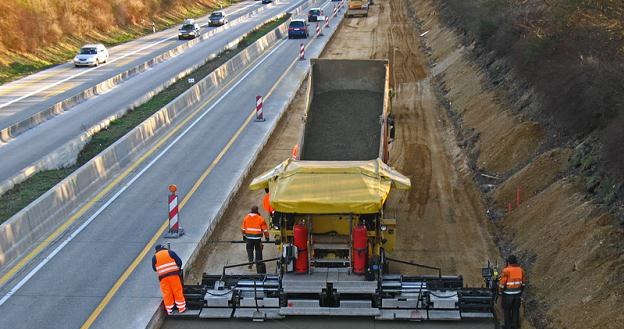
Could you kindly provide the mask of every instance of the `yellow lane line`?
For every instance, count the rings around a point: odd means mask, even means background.
[[[168,133],[155,145],[144,154],[127,169],[112,181],[82,207],[64,223],[60,226],[35,248],[4,274],[0,278],[0,287],[12,278],[34,258],[53,242],[71,225],[79,218],[85,214],[89,210],[113,188],[118,185],[119,182],[125,178],[140,165],[151,155],[200,112],[201,112],[206,105],[219,95],[217,92],[203,103],[193,112]],[[236,81],[240,76],[244,74],[246,70],[241,70],[238,74],[227,83],[222,89],[226,89]],[[260,57],[254,60],[250,65],[258,61]]]
[[[168,226],[168,220],[165,220],[159,230],[155,233],[147,244],[115,283],[82,326],[80,329],[89,329],[93,324],[131,274],[135,271],[139,264],[151,249],[161,235],[164,233]],[[218,164],[251,121],[255,116],[255,107],[243,124],[238,129],[225,146],[198,179],[180,204],[180,210],[185,206],[188,201],[201,185],[206,178],[214,168]],[[299,60],[297,56],[278,79],[266,95],[265,100],[269,99],[277,87],[285,77],[289,73],[291,69]],[[306,47],[317,38],[315,36],[307,42]]]
[[[81,329],[85,329],[90,328],[118,291],[128,278],[135,270],[143,259],[151,249],[152,247],[168,227],[168,220],[165,220],[164,222],[148,243],[112,287],[81,327]],[[254,118],[254,112],[252,112],[243,124],[216,157],[195,183],[187,195],[183,199],[179,206],[181,210],[214,168],[220,161],[252,119]]]

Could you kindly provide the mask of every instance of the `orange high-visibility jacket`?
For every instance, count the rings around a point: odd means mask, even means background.
[[[248,213],[245,217],[241,226],[241,229],[244,235],[249,239],[261,239],[263,233],[267,237],[269,236],[268,227],[265,220],[261,215],[253,213]]]
[[[164,249],[156,252],[155,256],[156,260],[155,264],[155,268],[159,278],[161,281],[165,277],[173,275],[178,275],[180,268],[176,262],[174,258],[171,257],[168,249]]]
[[[513,264],[515,265],[509,265],[503,269],[503,271],[499,279],[499,288],[503,293],[508,294],[517,294],[521,293],[523,288],[525,284],[525,275],[523,270],[520,266]]]
[[[263,207],[267,212],[268,214],[272,214],[274,210],[270,204],[270,194],[268,193],[266,193],[263,199]]]

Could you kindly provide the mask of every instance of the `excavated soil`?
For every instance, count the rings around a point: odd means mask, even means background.
[[[317,160],[321,161],[334,160],[344,161],[355,160],[369,160],[376,159],[379,154],[379,142],[381,131],[379,120],[383,106],[383,94],[357,90],[341,90],[343,91],[327,92],[315,95],[311,104],[311,110],[308,116],[306,134],[300,159],[307,160]],[[326,122],[332,122],[331,127],[326,126]]]
[[[544,150],[544,129],[536,123],[510,111],[504,106],[498,91],[489,84],[477,66],[469,60],[470,49],[461,46],[460,36],[439,21],[437,3],[431,0],[376,0],[368,18],[345,19],[321,57],[328,58],[385,58],[390,60],[392,85],[394,89],[393,110],[396,120],[396,138],[390,149],[390,165],[411,178],[413,187],[409,192],[393,192],[389,197],[386,216],[398,218],[398,239],[394,257],[441,267],[444,274],[462,274],[467,285],[481,285],[480,268],[487,260],[500,260],[510,252],[517,253],[527,271],[530,283],[525,294],[526,310],[521,328],[620,328],[624,318],[621,307],[624,303],[624,236],[611,217],[580,192],[578,180],[570,176],[568,169],[572,150],[567,148]],[[263,193],[249,191],[246,187],[252,178],[288,157],[301,132],[305,103],[305,82],[261,156],[215,231],[212,240],[240,239],[239,224],[251,205],[260,204]],[[199,257],[205,261],[194,268],[189,281],[198,281],[202,272],[219,272],[222,265],[246,261],[244,245],[214,243],[207,246]],[[517,189],[521,192],[521,206],[493,223],[487,219],[493,212],[504,213],[505,204],[515,201]],[[482,177],[475,179],[475,169],[493,178],[481,187]],[[411,268],[392,267],[394,272],[415,273]],[[266,246],[265,257],[274,256],[274,248]]]
[[[573,175],[569,169],[574,150],[565,147],[545,148],[544,129],[537,123],[510,110],[502,100],[508,98],[505,90],[497,89],[471,59],[475,54],[461,44],[462,36],[440,22],[438,2],[423,0],[411,2],[421,23],[420,32],[424,34],[436,86],[445,100],[462,137],[461,144],[466,150],[476,170],[490,173],[483,190],[489,190],[486,196],[494,213],[502,214],[506,205],[512,205],[512,212],[499,220],[494,231],[497,243],[503,254],[516,253],[527,271],[529,284],[525,292],[526,317],[531,322],[523,321],[522,327],[581,329],[590,328],[621,328],[624,318],[621,308],[624,303],[624,232],[611,215],[583,192],[585,181]],[[520,206],[516,206],[516,198],[519,191]]]
[[[387,207],[390,215],[398,218],[398,242],[395,257],[440,267],[444,274],[462,274],[469,285],[481,286],[480,268],[488,259],[494,260],[498,257],[494,243],[488,232],[488,224],[479,190],[472,180],[464,157],[454,141],[453,126],[449,123],[444,110],[437,102],[430,86],[428,71],[413,18],[409,16],[406,1],[394,0],[390,1],[377,1],[368,18],[346,19],[322,56],[326,58],[390,59],[394,89],[393,110],[396,120],[397,137],[390,150],[391,165],[412,179],[413,187],[408,193],[398,192],[391,194]],[[244,185],[252,178],[289,156],[292,146],[297,143],[302,126],[301,121],[305,108],[305,82]],[[263,195],[242,187],[213,235],[213,240],[240,239],[239,223],[251,205],[259,204]],[[201,272],[216,272],[225,263],[245,262],[244,245],[213,244],[204,249],[205,264],[196,268],[192,277],[198,279]],[[393,267],[393,271],[409,273],[422,273],[410,268]],[[271,251],[275,248],[264,248]]]

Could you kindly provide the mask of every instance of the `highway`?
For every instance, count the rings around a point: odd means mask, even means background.
[[[301,3],[301,0],[286,0],[274,4],[250,19],[231,27],[192,47],[186,51],[126,81],[105,93],[89,99],[77,105],[69,111],[55,117],[23,133],[0,147],[0,157],[3,161],[3,165],[0,169],[0,183],[21,175],[27,176],[42,167],[48,167],[47,161],[65,164],[72,163],[79,148],[74,148],[69,152],[56,149],[70,143],[84,143],[88,136],[87,130],[116,117],[128,107],[140,98],[145,97],[165,82],[177,76],[180,72],[205,59],[209,55],[217,53],[227,45],[262,22]],[[169,31],[169,35],[157,37],[166,41],[158,45],[159,49],[141,56],[122,68],[116,68],[116,64],[126,61],[112,62],[75,79],[65,82],[88,80],[83,83],[81,88],[92,85],[108,76],[153,56],[155,52],[161,52],[178,44],[176,31]],[[259,2],[239,4],[240,15],[257,7]],[[150,43],[154,37],[150,36],[144,40],[136,41],[140,44]],[[30,97],[19,104],[30,102],[36,98]],[[63,97],[63,93],[55,96],[57,100]],[[64,160],[56,160],[60,153]],[[76,72],[73,68],[65,68],[72,72]],[[76,71],[85,72],[83,67]],[[0,112],[10,110],[4,107]],[[91,78],[91,74],[96,75],[98,78]],[[62,79],[62,74],[55,79]]]
[[[0,86],[0,130],[27,118],[48,107],[96,84],[140,64],[177,46],[184,42],[177,39],[179,25],[172,28],[154,33],[109,49],[110,57],[107,63],[97,67],[85,68],[75,68],[72,62],[68,62],[26,77]],[[245,1],[224,9],[231,20],[244,15],[260,7],[261,3],[252,1]],[[211,29],[207,25],[207,16],[196,20],[202,27],[202,34]]]
[[[161,301],[157,280],[150,266],[153,245],[160,240],[166,225],[166,204],[167,184],[177,183],[181,197],[181,221],[188,234],[170,242],[184,260],[188,257],[232,192],[259,147],[259,142],[266,139],[277,118],[272,109],[284,107],[298,88],[299,79],[291,74],[297,71],[300,77],[307,69],[309,62],[298,60],[300,42],[310,42],[311,55],[320,53],[321,48],[319,40],[289,40],[283,39],[244,71],[217,96],[198,105],[186,120],[182,121],[153,148],[147,150],[137,167],[122,174],[120,183],[114,186],[104,198],[88,200],[85,204],[86,213],[68,229],[63,236],[48,247],[0,289],[0,328],[144,328]],[[265,95],[266,122],[253,122],[253,110],[256,95]],[[326,0],[314,4],[327,7],[332,3]]]

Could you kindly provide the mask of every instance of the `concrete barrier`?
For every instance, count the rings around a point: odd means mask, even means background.
[[[139,98],[132,103],[116,112],[103,120],[86,129],[83,133],[55,149],[45,156],[20,171],[10,178],[0,183],[0,195],[11,189],[16,185],[24,181],[36,173],[45,170],[51,170],[74,165],[78,155],[85,145],[89,141],[92,136],[109,125],[111,121],[119,118],[131,110],[149,101],[152,97],[216,57],[222,52],[231,49],[236,48],[239,42],[250,33],[245,33],[228,44],[218,51],[208,56],[202,61],[198,62],[184,70],[175,76]],[[268,22],[283,17],[286,13],[281,13],[274,16],[256,25],[252,31],[259,28]],[[143,68],[141,72],[156,64],[167,59],[161,59],[159,62],[153,59],[140,66]],[[114,83],[118,84],[139,73],[139,71],[135,71],[136,72]],[[212,34],[217,33],[218,28],[206,34],[202,38],[209,38]],[[44,121],[66,110],[62,110],[59,112],[53,111]],[[257,12],[255,11],[237,19],[254,16]],[[108,89],[115,86],[112,81]],[[199,40],[195,39],[189,42],[199,42]],[[152,61],[156,61],[153,64],[146,64]],[[175,56],[172,52],[168,57]],[[101,89],[98,93],[103,91],[107,89]],[[31,128],[40,122],[34,124]]]
[[[233,26],[243,22],[267,9],[271,5],[261,7],[226,24],[211,30],[203,34],[198,38],[188,41],[147,61],[128,70],[114,76],[70,97],[55,104],[46,109],[35,114],[30,117],[1,130],[0,131],[0,141],[7,142],[11,139],[32,128],[70,109],[74,106],[88,99],[111,89],[128,79],[147,70],[148,69],[177,55],[200,42],[209,38],[216,34],[228,29]],[[275,19],[275,16],[262,23]]]
[[[226,84],[280,40],[286,37],[288,21],[258,40],[183,93],[126,135],[66,178],[0,226],[0,273],[5,272],[22,255],[28,252],[42,241],[55,229],[65,222],[69,216],[82,206],[108,182],[135,161],[172,126],[181,120],[196,105],[202,100],[217,94],[222,86]],[[299,13],[308,2],[304,2],[292,11]]]
[[[191,253],[188,258],[181,259],[185,265],[185,272],[194,266],[200,253],[201,248],[207,244],[216,226],[225,213],[232,200],[250,172],[260,153],[268,142],[272,134],[276,128],[285,112],[294,99],[299,88],[309,73],[309,68],[302,74],[295,77],[297,83],[287,85],[293,88],[288,94],[285,101],[279,104],[279,108],[273,107],[273,113],[277,115],[277,119],[270,126],[266,135],[258,143],[244,169],[238,177],[236,182],[233,187],[229,190],[225,200],[221,205],[219,209],[212,219],[202,237]],[[145,328],[148,329],[156,329],[162,327],[165,317],[164,309],[161,304],[159,308],[154,310],[154,313]],[[344,16],[340,15],[335,17],[338,23],[332,30],[330,38],[324,38],[318,39],[321,43],[321,49],[324,49],[327,44],[334,38],[335,32],[341,23]],[[310,3],[315,3],[311,0]]]

